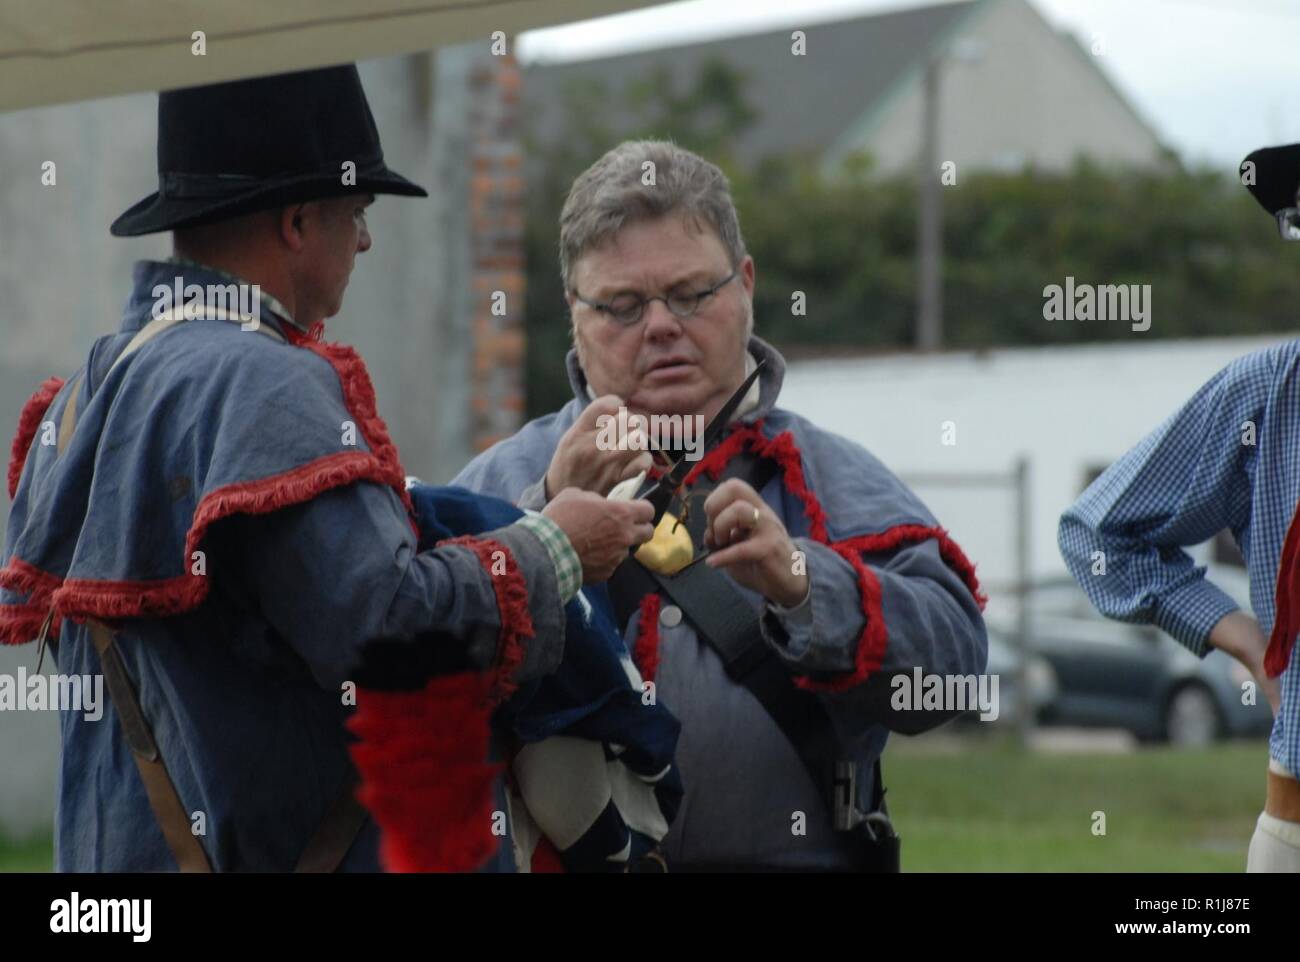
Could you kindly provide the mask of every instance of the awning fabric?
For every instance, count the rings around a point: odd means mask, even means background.
[[[525,30],[580,20],[649,5],[652,0],[0,0],[0,111],[142,91],[161,90],[430,49],[480,38],[487,44],[496,30],[510,38]],[[196,55],[194,32],[203,31],[204,55]]]

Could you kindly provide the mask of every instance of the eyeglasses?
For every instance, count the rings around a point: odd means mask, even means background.
[[[584,298],[573,288],[572,293],[575,299],[587,306],[604,314],[622,326],[632,326],[640,320],[648,304],[656,300],[663,301],[668,310],[676,317],[688,318],[694,315],[705,301],[738,276],[738,269],[733,269],[727,277],[705,290],[694,292],[672,292],[667,295],[646,298],[637,293],[623,293],[606,303],[593,302]]]
[[[1300,208],[1290,207],[1277,212],[1276,218],[1280,234],[1284,240],[1293,241],[1300,241]]]

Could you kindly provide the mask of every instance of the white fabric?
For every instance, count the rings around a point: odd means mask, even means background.
[[[1279,819],[1265,812],[1260,814],[1255,832],[1250,843],[1246,871],[1250,873],[1300,873],[1300,823]]]
[[[432,0],[387,0],[379,11],[371,0],[227,0],[173,0],[145,3],[105,2],[101,0],[0,0],[0,110],[216,82],[425,50],[475,40],[490,44],[493,31],[501,31],[509,38],[522,31],[651,5],[650,0],[460,0],[454,4]],[[194,53],[194,31],[204,31],[205,55]]]

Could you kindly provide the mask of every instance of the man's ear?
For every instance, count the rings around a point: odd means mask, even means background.
[[[291,250],[295,252],[301,252],[305,246],[304,229],[305,222],[311,217],[310,204],[297,204],[281,208],[278,226],[279,239]]]
[[[741,282],[748,295],[752,296],[755,284],[755,268],[752,256],[746,255],[739,266],[738,271]]]

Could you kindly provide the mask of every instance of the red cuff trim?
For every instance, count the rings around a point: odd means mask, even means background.
[[[633,658],[644,681],[655,682],[660,658],[659,653],[660,637],[659,632],[660,596],[653,592],[644,596],[641,601],[636,640],[633,650]]]
[[[512,554],[504,544],[493,539],[470,536],[462,536],[438,541],[435,547],[455,545],[466,547],[475,553],[493,585],[501,623],[496,661],[489,673],[493,680],[493,704],[508,698],[518,687],[513,677],[523,663],[525,655],[524,640],[532,638],[535,632],[528,604],[527,582]],[[500,573],[501,559],[494,557],[498,551],[504,555],[504,573]]]
[[[57,377],[52,377],[45,380],[24,405],[21,411],[15,436],[11,446],[11,454],[8,470],[8,494],[11,501],[15,497],[30,445],[48,408],[65,383],[64,379]]]
[[[432,678],[420,692],[395,692],[361,689],[348,729],[360,739],[348,749],[362,781],[357,796],[382,830],[381,861],[387,872],[469,872],[477,869],[496,851],[499,840],[493,833],[494,784],[503,766],[488,763],[492,678],[473,672]]]
[[[842,692],[859,685],[881,667],[888,641],[882,606],[882,592],[877,576],[863,561],[858,551],[844,543],[830,546],[853,567],[857,575],[862,609],[866,622],[856,649],[854,666],[851,671],[826,679],[816,679],[798,674],[792,678],[796,686],[809,691]]]

